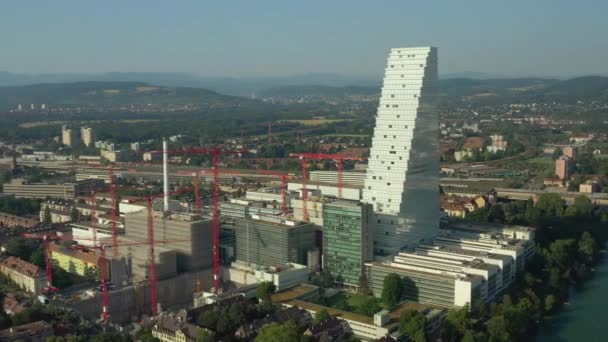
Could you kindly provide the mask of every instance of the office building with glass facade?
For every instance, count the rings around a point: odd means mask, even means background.
[[[339,200],[331,203],[326,203],[323,207],[323,270],[332,274],[337,282],[349,286],[358,286],[363,270],[363,263],[373,259],[373,210],[371,205],[353,201]]]

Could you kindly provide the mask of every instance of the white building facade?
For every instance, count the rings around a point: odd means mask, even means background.
[[[439,226],[439,198],[438,113],[434,105],[437,91],[438,70],[437,57],[437,49],[433,47],[417,47],[415,48],[393,48],[390,52],[380,99],[363,193],[363,200],[373,205],[376,216],[376,227],[374,239],[374,252],[379,255],[394,254],[405,248],[412,248],[422,241],[429,241],[437,234]]]

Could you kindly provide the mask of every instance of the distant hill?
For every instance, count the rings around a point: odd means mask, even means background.
[[[142,104],[191,104],[213,106],[239,106],[255,104],[259,102],[243,98],[225,95],[201,88],[177,87],[164,87],[151,85],[140,82],[76,82],[72,83],[54,83],[20,86],[0,87],[0,108],[15,108],[17,104],[27,105],[31,103],[39,104],[44,103],[51,105],[97,105],[104,106],[119,105]]]
[[[549,97],[560,98],[582,99],[601,98],[608,100],[608,77],[598,76],[586,76],[584,77],[579,77],[559,82],[552,85],[542,91],[542,95]]]
[[[379,86],[382,79],[378,76],[346,76],[335,74],[326,74],[316,73],[289,76],[273,77],[246,77],[242,78],[224,77],[205,77],[190,73],[140,72],[115,72],[96,74],[20,74],[0,71],[0,86],[15,86],[48,83],[65,83],[91,81],[102,82],[139,82],[170,87],[192,87],[209,89],[224,94],[242,96],[248,96],[263,89],[281,86],[304,85],[318,85],[336,87],[355,85],[360,86]]]
[[[534,78],[496,79],[481,79],[459,78],[441,79],[439,83],[440,92],[444,95],[451,97],[473,96],[481,94],[492,94],[499,95],[520,94],[532,91],[537,91],[551,86],[559,82],[559,80],[553,79]]]
[[[338,87],[318,85],[291,85],[285,86],[268,88],[260,90],[254,95],[261,97],[286,96],[300,97],[315,96],[328,96],[335,97],[359,95],[374,95],[379,93],[379,87],[370,87],[354,86]]]
[[[531,78],[511,79],[481,79],[459,78],[453,78],[451,79],[439,79],[439,85],[440,93],[445,96],[450,97],[454,97],[473,96],[481,94],[494,94],[498,95],[519,94],[540,89],[544,89],[559,82],[558,80],[550,79]],[[274,96],[333,96],[356,95],[371,95],[380,93],[380,85],[376,86],[356,86],[334,87],[319,85],[310,85],[300,86],[290,85],[288,86],[281,86],[263,89],[255,94],[263,97]]]

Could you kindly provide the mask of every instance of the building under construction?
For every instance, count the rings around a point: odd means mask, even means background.
[[[287,220],[281,217],[268,217],[255,215],[250,218],[235,218],[236,259],[244,263],[262,266],[278,266],[290,263],[307,264],[307,252],[315,249],[315,226],[311,223],[307,223]]]
[[[154,239],[156,248],[161,247],[167,250],[174,250],[176,254],[178,272],[188,272],[213,266],[212,245],[212,229],[211,220],[192,213],[180,212],[166,212],[153,210]],[[148,240],[148,211],[144,211],[127,214],[125,222],[125,238],[138,241]]]

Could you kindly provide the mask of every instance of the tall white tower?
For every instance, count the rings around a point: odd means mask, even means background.
[[[414,48],[392,48],[389,55],[377,115],[362,200],[373,205],[376,221],[374,236],[374,254],[383,255],[392,254],[404,249],[415,247],[418,243],[432,239],[437,233],[439,226],[439,189],[438,114],[434,104],[436,99],[438,74],[437,49],[433,47],[418,47]]]

